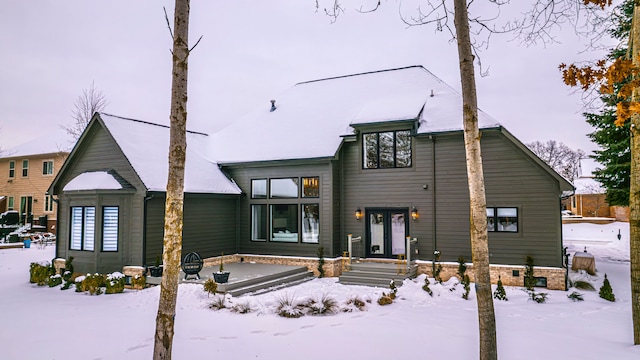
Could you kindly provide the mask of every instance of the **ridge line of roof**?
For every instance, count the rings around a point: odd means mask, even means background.
[[[142,123],[143,124],[156,126],[165,128],[170,129],[170,126],[159,124],[141,120],[130,118],[125,117],[104,112],[99,112],[99,114],[117,118],[119,119],[126,120],[134,122]],[[197,134],[199,135],[210,136],[206,133],[189,130],[186,130],[187,133]]]
[[[403,70],[411,68],[421,68],[427,70],[421,65],[412,65],[410,66],[396,68],[380,70],[366,72],[353,74],[344,75],[332,77],[318,79],[300,82],[295,84],[296,85],[306,84],[310,83],[323,81],[327,80],[331,80],[350,77],[364,75],[379,73],[392,71]]]

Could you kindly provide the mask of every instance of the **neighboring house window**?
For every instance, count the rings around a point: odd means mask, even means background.
[[[8,200],[8,210],[14,210],[14,197],[9,197]]]
[[[119,225],[118,221],[119,217],[119,208],[116,206],[104,206],[103,209],[103,222],[102,251],[112,251],[118,252],[118,231]]]
[[[9,161],[9,178],[14,178],[15,176],[15,161]]]
[[[487,230],[497,232],[518,232],[518,211],[516,207],[493,208],[487,207]]]
[[[267,180],[265,179],[254,179],[251,183],[251,198],[256,199],[262,199],[267,197]]]
[[[79,250],[94,251],[95,226],[95,207],[71,207],[71,220],[70,243],[70,250]]]
[[[258,241],[267,241],[267,204],[251,204],[251,240]]]
[[[367,133],[363,134],[363,168],[367,169],[388,168],[400,168],[412,166],[411,146],[411,134],[409,130],[403,130],[401,131],[394,131],[371,133]]]
[[[320,177],[316,176],[261,179],[252,179],[251,184],[251,198],[256,200],[250,204],[250,240],[255,241],[287,242],[294,243],[319,243],[320,213],[320,205],[316,203],[302,203],[302,199],[320,197]]]
[[[320,222],[319,217],[319,204],[302,204],[302,243],[319,243],[319,226]]]
[[[53,206],[54,200],[53,202],[53,197],[54,196],[45,194],[44,198],[45,200],[45,205],[44,211],[47,212],[53,212]]]
[[[45,175],[53,175],[53,161],[49,160],[51,161],[44,161],[43,164],[43,170],[42,174]]]
[[[23,177],[27,177],[28,176],[29,160],[23,160],[22,163],[22,175]]]

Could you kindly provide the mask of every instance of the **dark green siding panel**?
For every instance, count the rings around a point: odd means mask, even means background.
[[[231,167],[225,169],[243,191],[239,206],[239,238],[239,253],[271,255],[294,256],[316,257],[318,248],[322,246],[327,256],[336,253],[333,246],[334,228],[333,205],[334,197],[333,193],[335,184],[332,184],[332,166],[330,161],[320,163],[301,165],[283,163],[271,166],[253,166]],[[320,204],[320,231],[318,244],[250,241],[250,203],[268,203],[272,204],[315,203]],[[265,200],[253,201],[249,199],[252,179],[262,179],[292,177],[311,177],[318,176],[320,183],[320,198]]]
[[[192,194],[185,194],[184,209],[183,242],[182,251],[183,257],[187,252],[196,251],[204,258],[218,256],[222,253],[232,254],[237,252],[236,247],[236,196],[219,196]],[[161,255],[163,239],[165,194],[154,194],[153,198],[147,202],[146,240],[146,265],[154,265],[156,256]]]

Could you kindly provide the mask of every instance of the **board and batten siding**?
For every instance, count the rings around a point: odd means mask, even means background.
[[[228,254],[233,254],[237,252],[237,215],[236,208],[238,195],[218,195],[186,193],[184,201],[184,215],[182,253],[183,258],[189,252],[195,251],[203,258],[219,256],[223,253]],[[165,193],[152,193],[147,201],[145,265],[154,265],[158,256],[162,257],[163,244],[165,203],[166,197]]]
[[[363,169],[361,136],[357,136],[357,141],[344,143],[341,154],[344,186],[343,211],[344,231],[341,236],[343,249],[348,250],[347,235],[351,234],[355,237],[361,236],[363,243],[359,247],[362,253],[353,255],[364,256],[364,243],[366,236],[366,224],[368,220],[365,215],[365,210],[369,208],[405,208],[409,213],[414,206],[421,217],[415,221],[407,219],[409,227],[409,236],[417,238],[418,258],[430,260],[433,249],[433,241],[431,221],[432,217],[432,166],[431,143],[423,140],[419,141],[412,136],[412,166],[407,168]],[[358,207],[362,210],[364,217],[360,220],[356,220],[354,213]]]
[[[487,203],[487,207],[518,207],[518,233],[496,232],[489,232],[490,263],[515,265],[523,264],[527,255],[532,256],[537,266],[562,266],[561,249],[561,220],[559,210],[559,196],[561,192],[557,180],[541,167],[504,135],[497,131],[483,131],[481,141],[483,165]],[[456,261],[460,254],[471,261],[471,252],[469,234],[469,200],[463,139],[463,134],[436,137],[436,167],[437,247],[441,254],[441,261]]]
[[[54,193],[59,195],[57,236],[58,240],[57,257],[64,258],[74,255],[74,268],[80,272],[105,272],[122,271],[123,265],[142,265],[142,243],[143,203],[146,190],[124,155],[108,133],[99,123],[95,122],[85,135],[80,147],[73,152],[73,157],[54,187]],[[70,206],[96,206],[95,250],[93,252],[69,250]],[[124,191],[113,190],[105,191],[84,191],[62,192],[63,187],[75,177],[85,172],[114,170],[135,188]],[[119,240],[117,253],[101,252],[102,228],[102,206],[118,205],[119,209]]]
[[[243,191],[238,208],[239,242],[238,253],[289,256],[317,257],[318,248],[322,246],[326,256],[339,253],[333,247],[334,228],[333,195],[334,185],[332,181],[332,165],[330,160],[299,165],[299,161],[255,164],[224,167],[224,169]],[[298,243],[294,243],[267,241],[251,241],[250,204],[303,204],[305,203],[319,203],[320,218],[319,243],[302,243],[299,238]],[[251,179],[258,179],[289,178],[287,177],[319,177],[319,198],[277,199],[250,199]],[[298,227],[301,228],[300,219],[300,214],[298,214]],[[298,206],[298,212],[302,211]],[[268,226],[267,232],[271,231]]]

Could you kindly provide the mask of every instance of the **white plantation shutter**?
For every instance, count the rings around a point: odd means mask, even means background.
[[[75,250],[82,250],[82,223],[83,207],[71,207],[71,228],[70,245],[70,249]]]
[[[118,218],[119,208],[110,206],[111,207],[103,207],[103,238],[102,251],[118,251]]]
[[[85,207],[84,210],[84,250],[92,251],[94,250],[95,224],[95,207]]]

